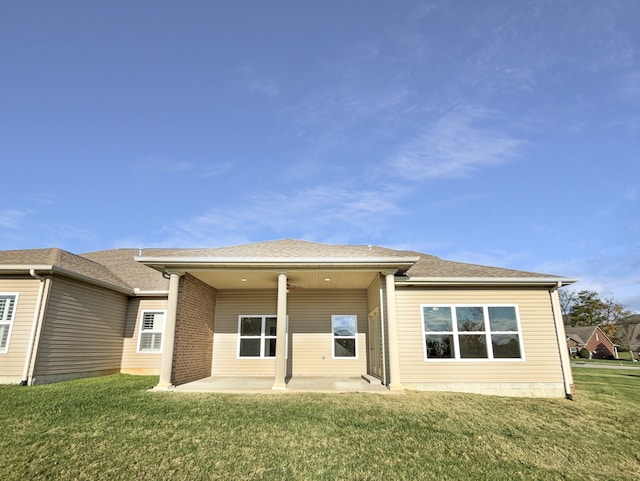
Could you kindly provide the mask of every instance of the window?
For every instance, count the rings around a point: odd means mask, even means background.
[[[0,353],[4,353],[8,352],[9,340],[14,317],[18,294],[2,293],[0,295]]]
[[[166,311],[143,311],[141,317],[141,322],[138,348],[138,352],[151,353],[158,353],[162,351],[162,344],[164,324],[165,324]]]
[[[357,315],[332,315],[333,352],[333,358],[357,358]]]
[[[422,305],[422,319],[424,339],[425,359],[455,359],[459,360],[472,359],[523,359],[523,353],[517,306],[486,305],[482,306],[452,306]]]
[[[253,316],[245,315],[239,317],[239,334],[238,357],[245,358],[266,358],[275,357],[276,353],[277,316],[273,315],[255,315]]]

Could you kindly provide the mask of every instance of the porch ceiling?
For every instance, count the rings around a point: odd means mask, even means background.
[[[378,274],[378,272],[366,271],[314,271],[297,271],[287,272],[288,285],[293,292],[300,289],[366,289]],[[278,272],[265,270],[198,270],[189,272],[194,276],[217,289],[276,289],[278,281]]]

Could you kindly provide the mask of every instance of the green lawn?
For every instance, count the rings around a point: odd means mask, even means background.
[[[635,480],[640,472],[640,371],[577,368],[575,372],[578,400],[521,399],[459,394],[410,392],[405,395],[339,394],[288,394],[246,395],[151,393],[146,391],[157,379],[121,375],[35,387],[0,386],[0,480],[50,479],[71,480],[398,480]]]

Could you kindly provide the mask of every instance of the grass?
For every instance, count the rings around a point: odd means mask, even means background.
[[[572,358],[570,362],[577,364],[598,364],[611,365],[615,367],[619,366],[640,367],[640,366],[637,362],[633,362],[630,357],[630,353],[626,352],[620,353],[619,359],[592,359]]]
[[[155,384],[157,378],[120,375],[34,387],[0,386],[0,480],[164,480],[418,480],[626,480],[640,473],[640,418],[637,407],[640,390],[640,371],[575,369],[578,400],[525,399],[446,393],[415,393],[397,396],[362,394],[319,394],[251,395],[151,393],[145,390]]]
[[[620,360],[627,361],[632,361],[631,354],[633,354],[629,351],[619,351],[618,354]]]

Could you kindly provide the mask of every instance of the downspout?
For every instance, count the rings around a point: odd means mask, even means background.
[[[573,401],[575,397],[575,391],[566,341],[564,326],[559,298],[558,289],[563,286],[560,280],[558,284],[549,290],[554,321],[560,357],[561,368],[563,376],[564,387],[566,398]]]
[[[31,368],[33,355],[36,342],[36,338],[41,322],[42,303],[44,296],[45,288],[49,281],[36,273],[32,267],[29,272],[30,276],[40,281],[39,291],[37,296],[32,325],[27,346],[27,351],[23,371],[22,380],[20,383],[21,386],[27,386],[32,376]]]
[[[388,385],[387,375],[386,358],[386,346],[385,323],[385,318],[384,314],[385,310],[385,306],[383,296],[384,296],[383,289],[379,288],[380,306],[379,312],[380,318],[381,342],[382,370],[383,368],[383,384]]]

